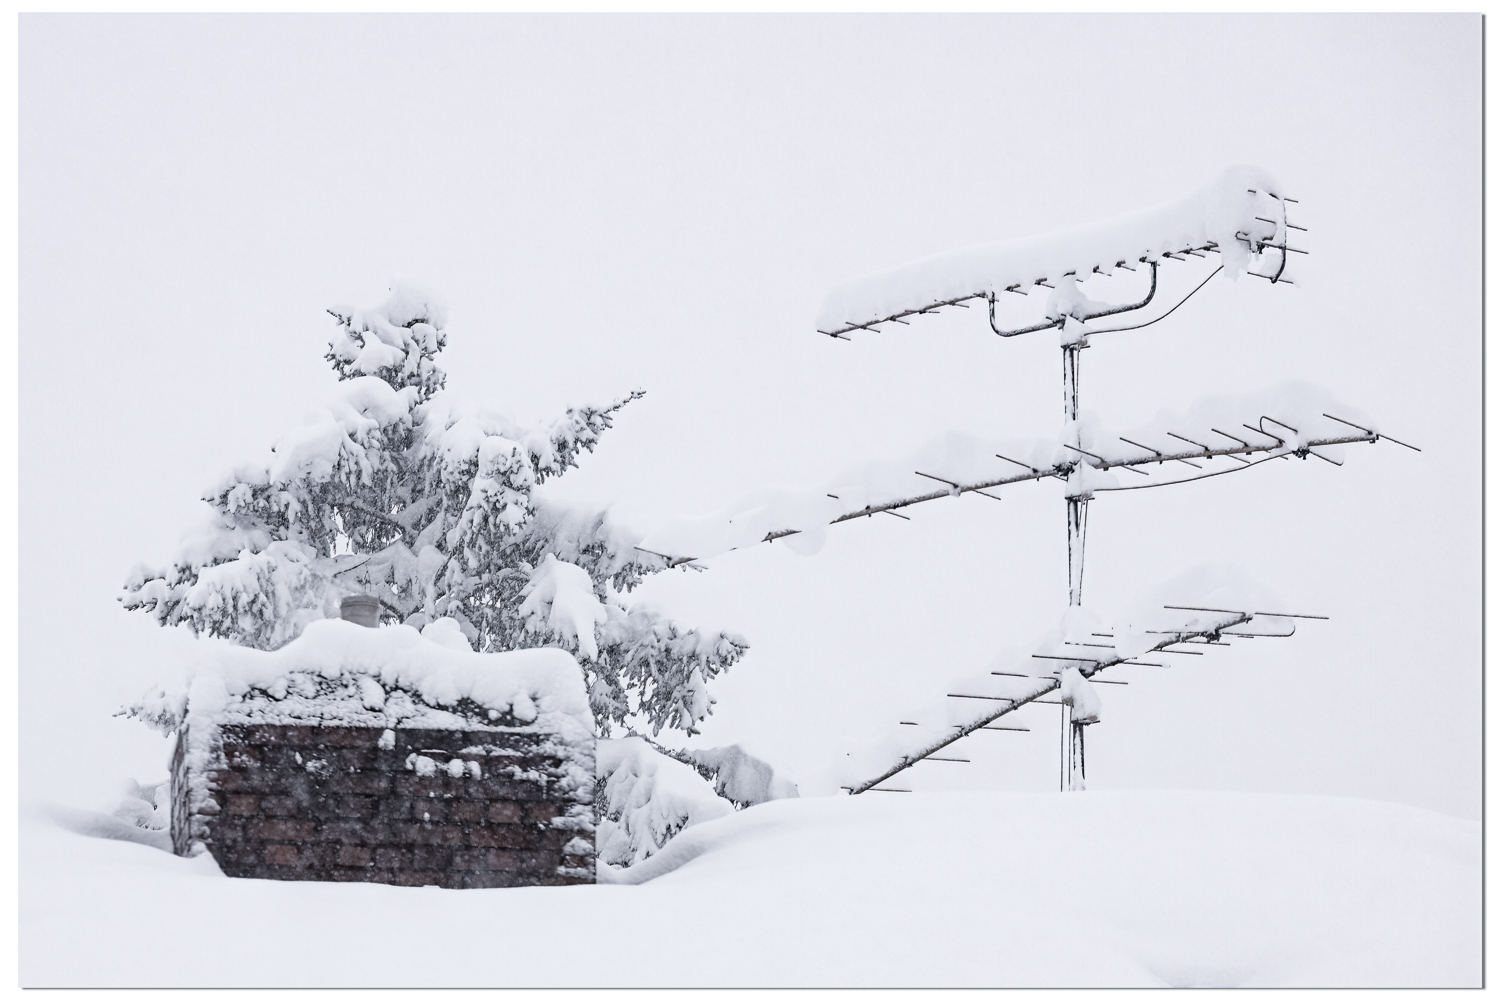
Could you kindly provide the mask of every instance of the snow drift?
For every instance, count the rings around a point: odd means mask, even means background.
[[[1481,824],[1397,804],[1322,797],[1191,792],[1091,792],[1080,794],[874,795],[777,800],[691,827],[628,874],[644,884],[460,891],[222,878],[207,857],[184,859],[121,841],[82,838],[34,821],[23,823],[20,876],[20,980],[23,986],[709,987],[844,986],[1478,986],[1481,981]]]

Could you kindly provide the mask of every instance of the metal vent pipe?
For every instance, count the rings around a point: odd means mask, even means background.
[[[342,620],[373,628],[378,626],[381,603],[376,595],[363,594],[343,598],[340,607]]]

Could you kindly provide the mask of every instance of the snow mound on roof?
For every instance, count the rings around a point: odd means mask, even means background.
[[[1313,796],[1181,791],[1090,792],[1079,794],[872,795],[776,801],[689,829],[653,858],[608,879],[641,884],[629,902],[640,909],[732,894],[746,928],[720,925],[720,940],[734,941],[734,952],[776,959],[747,965],[716,954],[727,972],[692,985],[778,986],[1203,987],[1480,985],[1481,957],[1481,824],[1395,803]],[[762,918],[770,911],[785,915],[793,926]],[[815,927],[817,948],[803,939]]]
[[[1238,237],[1275,242],[1283,234],[1282,207],[1273,194],[1281,189],[1266,172],[1246,165],[1228,168],[1217,180],[1184,199],[1105,221],[1046,234],[950,251],[840,284],[828,293],[816,324],[821,332],[867,323],[942,302],[1044,280],[1056,285],[1069,271],[1083,276],[1098,268],[1106,274],[1120,262],[1155,261],[1164,253],[1216,244],[1227,272],[1236,276],[1252,264],[1251,246]]]
[[[208,856],[188,860],[128,843],[81,837],[20,817],[20,980],[25,987],[688,987],[1479,986],[1482,981],[1482,825],[1394,803],[1295,795],[1092,791],[1081,794],[870,795],[773,801],[689,828],[653,857],[624,873],[640,884],[453,891],[364,884],[223,878]],[[143,961],[170,927],[173,961]]]
[[[178,682],[157,688],[121,711],[165,732],[178,732],[188,776],[186,794],[193,851],[198,852],[208,829],[204,817],[217,811],[208,775],[224,766],[220,727],[235,725],[351,726],[386,730],[381,740],[393,739],[395,728],[461,730],[467,732],[524,732],[543,735],[542,747],[562,761],[557,790],[573,800],[564,817],[578,829],[592,831],[591,803],[594,785],[593,720],[580,667],[569,653],[548,647],[482,655],[454,642],[454,626],[429,625],[430,637],[406,625],[372,628],[328,618],[310,623],[299,638],[271,652],[201,638],[201,654]]]
[[[551,647],[482,655],[458,646],[441,626],[429,637],[403,624],[374,629],[329,618],[310,623],[298,639],[270,652],[204,639],[200,656],[188,672],[174,683],[158,687],[124,711],[166,731],[196,723],[345,725],[387,728],[505,729],[520,726],[548,731],[573,740],[591,739],[593,722],[581,671],[571,654]]]

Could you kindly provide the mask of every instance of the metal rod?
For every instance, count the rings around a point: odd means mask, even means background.
[[[913,474],[945,483],[957,489],[962,489],[961,485],[950,480],[939,477],[918,471]]]
[[[1168,435],[1188,443],[1193,444],[1206,451],[1213,451],[1210,447],[1193,440],[1184,437],[1173,432],[1167,431]]]
[[[1118,439],[1153,453],[1158,457],[1158,463],[1162,460],[1163,453],[1153,448],[1127,438],[1122,436]]]
[[[1210,428],[1212,433],[1216,433],[1232,440],[1236,441],[1245,447],[1252,447],[1249,443],[1235,436],[1216,428]]]
[[[1276,441],[1278,446],[1284,446],[1285,442],[1284,439],[1242,422],[1242,426],[1251,431],[1271,438]]]
[[[833,331],[818,330],[818,332],[828,336],[844,339],[841,335],[857,329],[874,331],[873,327],[881,323],[892,321],[901,321],[902,317],[921,314],[940,308],[952,305],[968,308],[962,304],[971,299],[984,297],[985,293],[977,292],[950,299],[927,304],[920,307],[899,312],[886,318],[859,323],[846,322],[845,326]]]
[[[1191,291],[1166,312],[1159,316],[1145,323],[1131,326],[1085,331],[1086,337],[1102,333],[1113,332],[1121,332],[1143,328],[1165,319],[1178,309],[1210,280],[1221,271],[1223,266],[1221,265]],[[1154,264],[1153,266],[1153,281],[1154,277]]]
[[[1136,486],[1120,487],[1097,487],[1095,492],[1133,490],[1138,489],[1177,485],[1190,482],[1195,482],[1221,475],[1242,471],[1248,468],[1279,457],[1274,455],[1255,462],[1246,462],[1245,464],[1217,472],[1168,482],[1161,482]]]
[[[1034,473],[1040,473],[1040,471],[1026,463],[1011,459],[997,453],[995,457],[1000,458],[1005,461],[1015,464],[1028,469]]]
[[[1066,323],[1067,315],[1052,318],[1036,324],[1011,330],[1003,330],[998,326],[995,314],[996,293],[990,292],[985,294],[988,302],[990,324],[993,332],[1002,337],[1010,337],[1051,328],[1061,327]],[[1151,262],[1151,285],[1145,298],[1139,302],[1110,307],[1084,316],[1071,317],[1083,323],[1096,319],[1142,308],[1151,302],[1157,290],[1156,264]],[[1054,287],[1046,283],[1044,279],[1037,279],[1033,284],[1050,289]],[[1076,275],[1076,269],[1063,275]]]
[[[1356,428],[1364,431],[1368,434],[1374,435],[1378,438],[1382,437],[1404,447],[1420,452],[1420,448],[1405,443],[1392,438],[1388,435],[1380,433],[1334,416],[1324,413],[1322,415],[1336,421]]]
[[[1218,609],[1202,607],[1163,605],[1163,608],[1177,610],[1189,610],[1240,615],[1246,614],[1246,612],[1223,609]]]
[[[1113,465],[1106,459],[1094,453],[1086,451],[1080,448],[1064,443],[1062,446],[1071,450],[1076,451],[1089,457],[1093,457],[1101,462],[1100,467],[1101,471],[1106,471],[1112,467],[1120,467],[1139,474],[1146,475],[1150,474],[1122,463]]]
[[[1309,231],[1304,227],[1297,226],[1289,223],[1283,223],[1287,228],[1305,232]],[[1261,217],[1253,217],[1258,221],[1263,221],[1275,225],[1276,223],[1272,220]]]
[[[1341,467],[1343,463],[1329,458],[1321,454],[1309,449],[1308,453],[1329,463]]]

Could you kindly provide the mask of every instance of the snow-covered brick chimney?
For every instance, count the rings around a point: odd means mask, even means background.
[[[464,888],[570,884],[595,881],[593,799],[595,780],[593,722],[580,667],[570,654],[552,647],[482,655],[444,640],[453,623],[440,619],[421,633],[408,626],[368,628],[338,619],[309,624],[301,637],[273,652],[222,646],[206,652],[184,687],[175,692],[155,691],[129,712],[178,735],[172,763],[172,840],[177,854],[211,853],[227,876],[297,880],[362,881]]]

